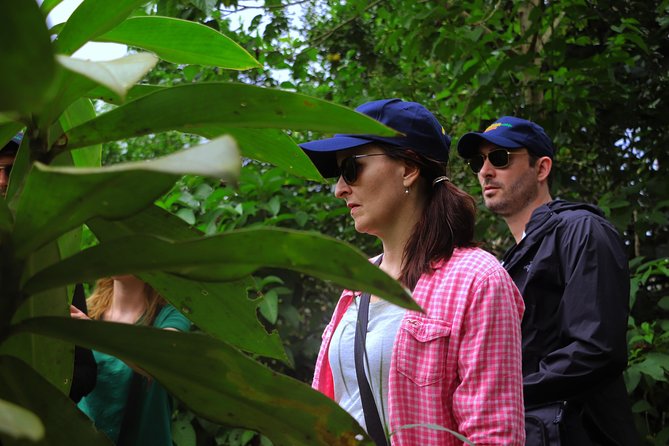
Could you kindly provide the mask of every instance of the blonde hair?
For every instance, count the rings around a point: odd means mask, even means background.
[[[91,319],[98,320],[102,320],[104,314],[111,306],[113,294],[114,280],[111,278],[101,278],[96,283],[95,290],[87,300],[88,314]],[[165,299],[152,287],[148,283],[144,283],[144,295],[146,299],[146,309],[136,323],[143,325],[151,325],[158,312],[166,303]]]

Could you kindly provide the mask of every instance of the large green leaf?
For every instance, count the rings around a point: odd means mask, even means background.
[[[28,364],[55,387],[65,394],[69,391],[73,368],[73,354],[74,350],[72,345],[53,338],[35,336],[28,333],[21,333],[6,339],[0,346],[0,354],[10,355],[19,358]],[[21,302],[16,302],[19,307],[12,315],[11,322],[15,324],[23,320],[39,316],[68,316],[68,303],[70,298],[66,286],[54,288],[31,296]],[[61,252],[57,242],[52,242],[32,254],[25,263],[26,274],[32,274],[61,259]]]
[[[180,241],[172,241],[148,235],[128,236],[92,247],[36,274],[25,283],[24,291],[31,293],[57,286],[119,274],[164,271],[192,279],[208,281],[225,281],[234,280],[252,273],[261,267],[273,267],[293,270],[334,282],[351,289],[369,291],[398,305],[413,309],[420,309],[400,284],[367,260],[362,253],[350,245],[322,235],[277,228],[260,228],[233,231],[199,239]]]
[[[136,364],[149,373],[195,412],[218,423],[244,427],[258,431],[271,438],[274,446],[354,445],[371,445],[360,426],[336,403],[303,383],[275,372],[251,359],[226,344],[207,336],[193,333],[181,333],[147,327],[60,318],[43,318],[25,322],[15,329],[56,337],[107,353]]]
[[[276,330],[268,334],[257,318],[256,312],[258,303],[249,299],[246,291],[248,278],[233,282],[219,283],[186,280],[167,273],[156,272],[141,274],[142,279],[148,282],[156,289],[172,304],[179,309],[202,330],[245,351],[286,361],[285,351]],[[135,234],[159,234],[163,237],[173,240],[186,240],[202,236],[201,232],[187,225],[183,220],[156,206],[151,206],[141,212],[125,219],[110,221],[99,218],[90,221],[88,225],[101,242],[107,242],[117,238]]]
[[[112,8],[107,0],[84,0],[72,14],[60,32],[56,41],[58,52],[69,55],[74,52],[87,42],[110,30],[128,17],[132,11],[143,4],[147,3],[147,0],[115,0]]]
[[[270,334],[266,332],[256,315],[257,302],[248,298],[248,289],[252,284],[251,279],[221,283],[201,282],[185,279],[167,273],[143,273],[141,277],[184,314],[201,330],[246,352],[277,359],[288,363],[289,361],[282,344],[281,339],[276,331]]]
[[[281,130],[256,128],[252,129],[213,124],[188,126],[187,132],[211,138],[225,134],[229,134],[235,138],[243,155],[249,158],[271,163],[293,175],[316,181],[323,181],[322,177],[310,160],[291,138]],[[87,96],[118,105],[124,102],[118,95],[104,87],[98,86],[88,91]],[[168,87],[149,85],[136,85],[127,92],[126,100],[133,100],[159,90],[163,90]]]
[[[67,132],[69,148],[75,148],[135,136],[171,130],[189,131],[192,127],[207,124],[224,124],[228,127],[309,129],[317,131],[385,135],[393,136],[395,132],[372,118],[341,106],[300,94],[243,84],[225,83],[201,83],[181,85],[157,91],[120,106]]]
[[[41,9],[43,14],[46,16],[59,4],[64,0],[44,0],[41,5]]]
[[[129,18],[105,34],[99,36],[94,40],[106,42],[115,42],[155,52],[162,59],[174,63],[218,66],[224,68],[240,70],[262,66],[248,52],[231,39],[209,27],[195,22],[165,17],[148,16]]]
[[[216,177],[234,181],[238,174],[240,166],[236,145],[230,137],[223,137],[200,146],[176,152],[170,155],[149,161],[122,164],[101,168],[53,168],[37,163],[29,174],[23,192],[16,203],[14,241],[17,256],[22,257],[56,237],[94,217],[119,218],[130,215],[144,208],[169,189],[179,175],[190,173]]]
[[[320,174],[308,157],[289,135],[280,130],[274,129],[253,129],[239,128],[211,125],[207,125],[193,128],[190,132],[210,138],[224,134],[228,134],[234,137],[238,144],[241,152],[244,156],[257,160],[271,163],[289,173],[309,180],[324,181]]]
[[[43,439],[37,442],[19,442],[7,437],[1,437],[2,444],[6,446],[22,445],[49,446],[112,446],[110,440],[103,434],[94,429],[92,421],[76,407],[68,397],[54,388],[38,373],[20,360],[6,356],[0,356],[0,398],[10,401],[29,410],[37,415],[41,420],[45,429],[45,435]]]
[[[24,113],[33,111],[41,106],[45,99],[55,71],[55,63],[48,32],[45,23],[44,17],[35,1],[0,0],[0,16],[4,20],[0,30],[0,53],[2,57],[3,68],[0,72],[0,112],[7,111],[18,111]]]

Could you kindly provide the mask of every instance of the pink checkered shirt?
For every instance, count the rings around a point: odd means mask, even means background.
[[[419,424],[437,425],[459,432],[477,445],[523,446],[525,442],[521,365],[521,344],[520,325],[524,309],[523,300],[509,275],[492,255],[478,248],[457,248],[449,260],[436,262],[434,273],[422,275],[414,290],[413,298],[426,312],[407,311],[401,323],[392,352],[388,400],[391,441],[393,446],[446,446],[463,444],[446,431],[423,427],[401,427]],[[323,340],[316,365],[313,387],[330,397],[334,398],[334,385],[328,358],[328,349],[333,332],[348,307],[359,293],[345,290],[323,335]]]

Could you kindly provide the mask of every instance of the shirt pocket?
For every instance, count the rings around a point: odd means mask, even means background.
[[[421,317],[411,317],[403,322],[399,329],[397,344],[398,351],[397,356],[397,371],[419,386],[426,386],[442,380],[446,377],[446,363],[451,326],[448,322]]]

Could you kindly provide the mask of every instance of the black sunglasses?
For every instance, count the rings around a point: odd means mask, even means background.
[[[354,155],[346,158],[342,160],[339,166],[340,175],[348,185],[352,185],[357,179],[359,171],[359,165],[356,160],[360,158],[375,156],[379,156],[388,155],[385,153],[377,153],[373,154],[368,154]]]
[[[487,155],[481,154],[477,154],[470,158],[466,162],[474,173],[478,174],[484,165],[486,159],[489,160],[493,167],[498,168],[504,168],[508,166],[510,161],[510,156],[516,154],[525,153],[523,152],[511,152],[506,149],[498,149],[490,151]]]

